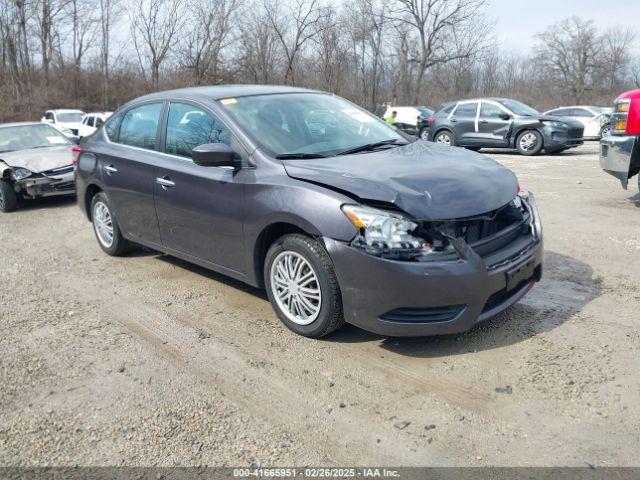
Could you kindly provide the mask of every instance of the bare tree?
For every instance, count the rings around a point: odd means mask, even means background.
[[[265,9],[268,21],[278,37],[286,57],[286,63],[284,79],[285,84],[295,85],[294,66],[305,44],[317,34],[322,14],[327,11],[320,5],[318,0],[292,0],[284,5],[276,0],[274,2],[265,4]]]
[[[485,4],[485,0],[396,0],[390,12],[390,16],[396,23],[405,24],[416,38],[411,40],[411,46],[415,45],[417,70],[416,87],[421,86],[426,72],[429,68],[456,60],[470,58],[479,51],[486,47],[489,36],[489,26],[485,21],[481,9]],[[419,89],[415,87],[413,97],[413,104],[418,103]]]
[[[110,61],[111,49],[111,37],[113,24],[121,15],[121,7],[120,0],[100,0],[100,13],[99,17],[100,31],[100,55],[99,59],[101,78],[101,101],[102,109],[105,110],[109,108]]]
[[[232,27],[239,5],[239,0],[219,0],[212,4],[209,0],[199,0],[191,4],[191,15],[190,22],[192,29],[185,37],[181,51],[182,65],[192,72],[194,84],[201,85],[207,76],[213,79],[214,83],[218,81],[218,72],[222,54],[224,50],[235,37]]]
[[[159,85],[160,69],[177,40],[178,34],[182,29],[185,16],[182,0],[138,0],[129,11],[133,44],[137,55],[143,77],[147,82],[146,65],[149,65],[150,73],[150,84],[153,89],[157,89]]]
[[[271,27],[266,13],[262,8],[245,11],[243,15],[243,20],[241,24],[240,47],[241,70],[249,81],[256,83],[272,83],[276,81],[276,73],[283,57],[280,47],[280,42],[276,33]]]
[[[636,38],[636,33],[628,28],[613,27],[606,30],[602,37],[603,46],[602,65],[607,74],[608,80],[608,87],[612,89],[617,87],[625,73],[625,68],[630,64],[630,50]]]
[[[65,12],[70,20],[71,26],[71,31],[70,38],[73,66],[73,90],[74,96],[77,100],[79,96],[79,84],[81,77],[81,72],[82,60],[89,49],[93,47],[95,37],[97,33],[95,28],[98,21],[94,13],[94,3],[87,0],[67,0],[65,7]]]
[[[49,92],[51,63],[56,53],[56,44],[59,38],[57,27],[57,21],[64,11],[67,0],[36,0],[34,7],[36,11],[37,25],[36,32],[41,48],[40,52],[44,77],[44,96],[46,101]]]
[[[582,103],[587,91],[592,87],[592,82],[600,66],[599,59],[602,52],[602,43],[593,21],[584,21],[577,17],[572,17],[549,27],[541,34],[537,36],[540,43],[538,47],[538,54],[540,62],[552,81],[558,82],[568,90],[574,103]]]

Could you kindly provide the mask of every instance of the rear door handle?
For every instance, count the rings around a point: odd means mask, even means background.
[[[163,189],[171,188],[171,187],[175,186],[175,182],[171,181],[167,176],[163,177],[160,177],[156,178],[156,183],[162,186]]]
[[[119,171],[112,165],[107,165],[103,167],[103,170],[109,175],[111,175],[116,173]]]
[[[489,121],[487,120],[480,120],[480,123],[487,124],[485,123],[489,123]]]

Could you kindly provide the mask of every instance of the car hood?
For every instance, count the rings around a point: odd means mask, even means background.
[[[576,120],[566,117],[558,116],[542,115],[536,118],[541,121],[550,121],[561,122],[566,124],[572,128],[584,128],[584,125],[580,122]],[[527,116],[523,118],[528,118]]]
[[[449,220],[475,216],[489,212],[501,207],[513,200],[517,193],[517,179],[510,170],[486,156],[460,148],[444,146],[429,142],[419,141],[407,145],[382,151],[321,159],[283,161],[289,177],[311,182],[355,196],[362,202],[385,202],[393,204],[416,219],[425,220]]]
[[[0,160],[12,167],[18,167],[25,168],[36,173],[70,165],[72,160],[71,145],[62,145],[58,146],[23,150],[0,153]]]

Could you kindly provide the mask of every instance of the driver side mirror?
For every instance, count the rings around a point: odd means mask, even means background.
[[[508,114],[503,112],[504,113],[500,113],[499,118],[503,120],[509,120],[511,119],[511,115]]]
[[[241,158],[229,145],[222,143],[211,143],[209,144],[203,144],[192,149],[192,158],[195,164],[202,166],[213,166],[217,167],[230,166],[236,168],[240,168],[241,164]]]

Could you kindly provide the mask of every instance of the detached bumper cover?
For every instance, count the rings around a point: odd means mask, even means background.
[[[20,181],[16,182],[17,187],[25,194],[31,197],[38,197],[58,195],[75,194],[75,184],[73,171],[65,173],[48,176],[44,175],[32,176]]]
[[[496,315],[515,303],[526,294],[542,276],[543,242],[538,213],[532,196],[526,203],[533,215],[531,241],[525,249],[506,259],[497,266],[489,267],[486,261],[466,244],[461,260],[442,262],[406,262],[382,259],[367,254],[342,242],[325,238],[325,244],[334,264],[341,288],[345,320],[368,331],[391,336],[414,336],[448,334],[466,331],[478,323]]]
[[[608,173],[619,179],[624,189],[626,189],[630,178],[637,174],[640,169],[640,143],[637,136],[608,136],[600,140],[600,164],[602,169]]]
[[[544,144],[545,148],[567,148],[576,147],[584,143],[583,136],[583,130],[579,129],[562,129],[546,128],[543,129],[544,137]]]

